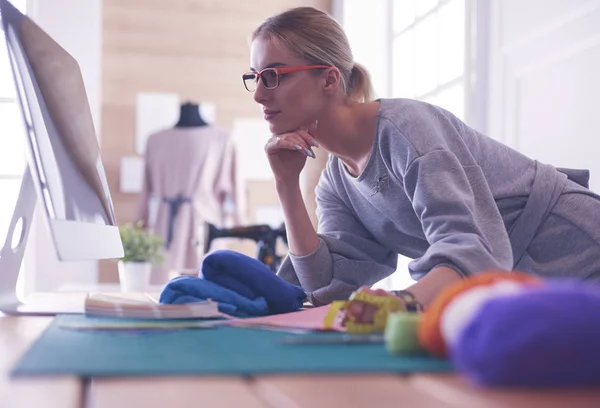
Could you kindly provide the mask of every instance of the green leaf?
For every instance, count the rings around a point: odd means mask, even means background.
[[[120,234],[124,249],[124,257],[120,259],[124,262],[149,262],[155,265],[161,265],[164,261],[164,252],[163,254],[164,243],[161,237],[149,230],[144,228],[141,223],[133,224],[129,223],[120,227]]]

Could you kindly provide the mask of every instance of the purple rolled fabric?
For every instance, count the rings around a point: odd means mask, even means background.
[[[464,373],[469,380],[484,386],[559,387],[600,385],[600,288],[598,284],[567,280],[553,280],[540,287],[533,287],[517,294],[491,299],[485,302],[477,313],[461,332],[450,354],[456,369]]]

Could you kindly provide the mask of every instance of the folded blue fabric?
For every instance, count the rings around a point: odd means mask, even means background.
[[[559,387],[600,385],[600,354],[597,349],[600,342],[600,285],[578,281],[562,280],[526,290],[518,294],[488,300],[465,328],[450,354],[455,366],[474,382],[490,386]]]
[[[180,276],[169,281],[161,293],[159,301],[163,304],[179,304],[195,302],[210,299],[218,303],[218,310],[229,315],[239,317],[249,317],[264,316],[269,314],[269,309],[264,298],[260,297],[249,299],[219,285],[201,278],[193,276]]]
[[[283,280],[275,274],[263,263],[256,259],[234,251],[226,250],[220,250],[212,253],[204,258],[199,276],[223,287],[234,291],[240,295],[250,299],[261,297],[266,300],[270,314],[275,314],[293,312],[299,310],[303,305],[306,295],[302,289]]]

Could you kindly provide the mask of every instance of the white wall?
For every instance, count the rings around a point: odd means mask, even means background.
[[[600,90],[600,0],[505,0],[492,2],[491,15],[490,71],[489,134],[532,157],[559,167],[587,168],[591,170],[591,188],[600,193],[600,116],[598,112],[598,97]]]
[[[28,6],[28,13],[31,18],[74,57],[79,62],[82,73],[97,134],[100,135],[101,92],[102,0],[31,0]],[[41,204],[38,200],[34,222],[31,230],[24,261],[26,270],[24,284],[26,293],[33,290],[42,291],[53,290],[64,284],[71,283],[94,284],[97,280],[97,261],[60,263],[57,258],[49,232],[42,216]]]

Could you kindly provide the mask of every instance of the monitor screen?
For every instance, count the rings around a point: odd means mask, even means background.
[[[2,25],[26,132],[29,169],[39,197],[42,201],[59,254],[59,258],[80,259],[85,252],[84,259],[99,259],[107,257],[118,257],[122,250],[112,202],[85,88],[79,65],[73,57],[28,17],[22,14],[5,0],[0,0]],[[102,245],[113,249],[102,252]],[[21,135],[3,135],[3,137],[17,137]]]
[[[31,169],[37,174],[48,215],[56,219],[116,226],[115,219],[98,143],[78,62],[28,18],[14,12],[15,18],[2,18],[20,101],[24,105],[25,121],[35,169]]]

